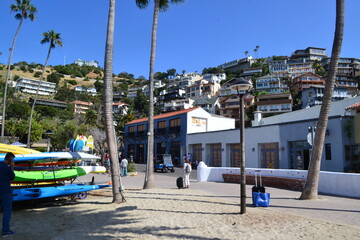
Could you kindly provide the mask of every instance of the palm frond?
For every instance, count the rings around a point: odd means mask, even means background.
[[[147,7],[149,3],[150,0],[136,0],[136,5],[141,9],[143,9]]]

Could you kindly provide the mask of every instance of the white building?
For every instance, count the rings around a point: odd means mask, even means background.
[[[186,73],[180,78],[179,85],[180,87],[184,87],[192,85],[196,82],[195,81],[203,79],[202,78],[202,76],[200,74],[196,73]]]
[[[31,94],[36,94],[37,88],[38,90],[38,94],[41,95],[47,96],[52,95],[55,93],[56,83],[49,82],[45,81],[41,81],[41,84],[39,80],[21,77],[17,80],[15,87],[15,90],[18,91]]]
[[[84,65],[97,67],[99,66],[97,61],[93,60],[95,61],[86,61],[78,59],[74,61],[74,63],[80,66],[83,66]]]
[[[185,98],[187,99],[175,99],[164,103],[163,112],[173,111],[177,110],[186,109],[194,108],[193,107],[194,100],[190,98]]]
[[[224,80],[226,80],[226,74],[224,73],[219,73],[217,74],[205,74],[204,73],[203,78],[209,82],[215,82],[219,83]]]
[[[97,91],[96,88],[88,88],[86,91],[87,93],[93,96],[96,96],[97,95]]]

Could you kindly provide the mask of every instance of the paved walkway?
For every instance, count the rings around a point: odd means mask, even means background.
[[[279,211],[301,216],[321,219],[322,220],[352,225],[360,226],[360,199],[356,199],[322,195],[319,196],[321,200],[297,200],[300,196],[301,192],[280,189],[267,187],[266,190],[271,196],[270,205],[269,210]],[[235,202],[240,203],[240,184],[209,182],[196,182],[196,171],[191,172],[191,189],[197,190],[214,197],[224,199]],[[182,169],[176,169],[175,173],[155,173],[156,186],[159,188],[169,188],[171,189],[176,188],[175,178],[182,175]],[[140,165],[137,176],[127,177],[122,178],[123,184],[125,188],[125,198],[126,196],[126,189],[142,188],[144,181],[144,166]],[[78,179],[85,182],[89,182],[94,175],[96,184],[103,184],[112,180],[108,174],[89,174]],[[247,185],[247,206],[252,208],[251,191],[252,186]]]

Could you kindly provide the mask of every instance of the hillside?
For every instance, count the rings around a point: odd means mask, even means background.
[[[68,88],[73,88],[76,86],[82,86],[87,88],[94,87],[94,83],[98,80],[103,80],[103,71],[98,68],[90,68],[87,66],[82,67],[71,64],[72,65],[60,66],[50,66],[46,68],[45,76],[43,80],[47,82],[47,76],[52,73],[57,73],[60,78],[58,86],[63,86],[65,82],[71,81],[73,84],[67,84]],[[34,79],[39,79],[42,72],[42,66],[36,66],[33,64],[28,64],[21,62],[15,65],[14,69],[11,70],[11,79],[14,79],[15,76]],[[113,77],[114,86],[117,86],[123,83],[126,83],[128,87],[141,84],[142,80],[125,78],[119,74],[119,76],[115,75]],[[6,65],[0,65],[0,81],[5,83],[7,71]],[[73,74],[63,74],[67,71],[70,72],[69,68],[75,68]],[[86,73],[85,77],[78,77],[74,74],[80,75]],[[60,74],[56,69],[61,69],[62,71]],[[33,76],[36,72],[38,76]]]

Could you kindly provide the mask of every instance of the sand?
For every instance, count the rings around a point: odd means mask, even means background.
[[[34,239],[39,240],[60,239],[153,239],[267,239],[360,239],[360,227],[327,222],[288,214],[275,211],[270,208],[247,208],[247,212],[244,216],[239,214],[240,209],[239,203],[231,202],[190,189],[154,189],[150,190],[130,189],[125,191],[126,203],[112,204],[111,188],[93,191],[86,199],[73,202],[50,204],[40,204],[28,206],[16,206],[13,212],[12,227],[17,233],[8,239]]]

